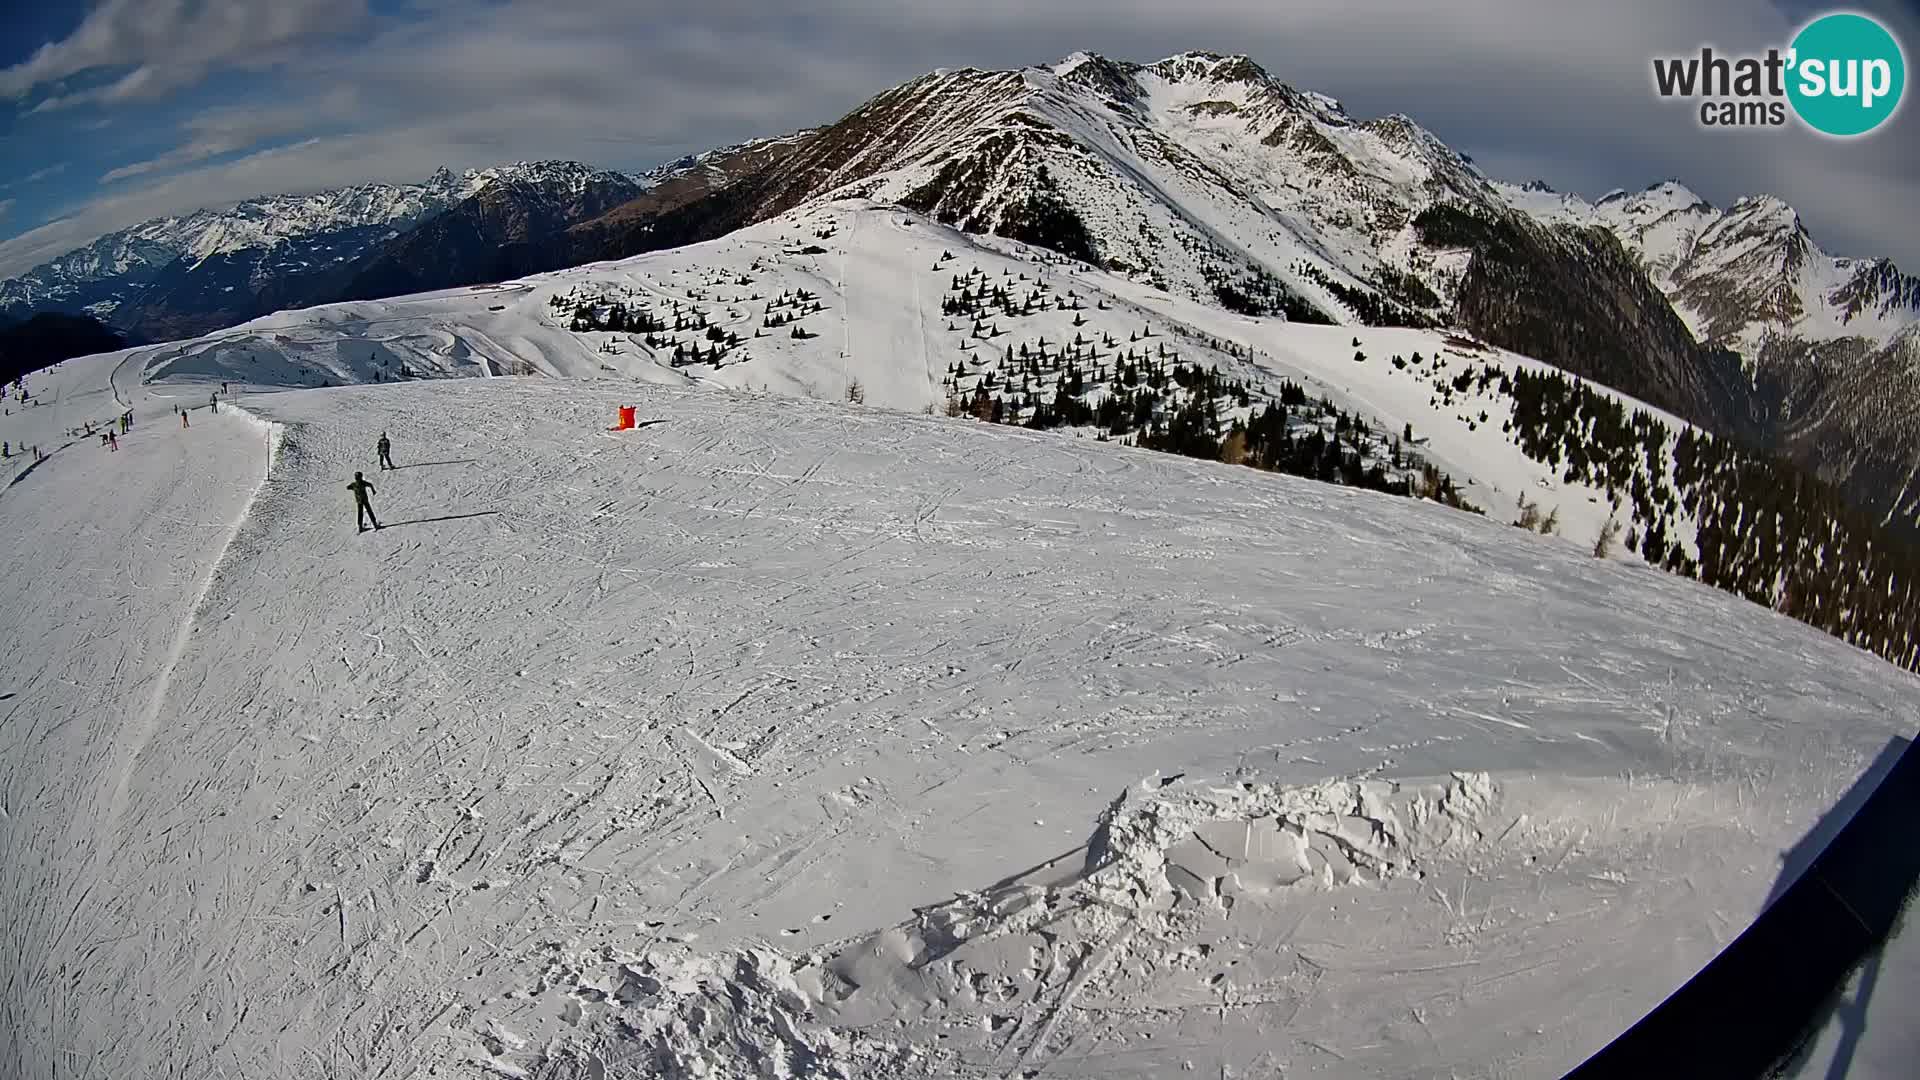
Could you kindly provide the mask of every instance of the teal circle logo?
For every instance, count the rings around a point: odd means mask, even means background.
[[[1877,128],[1895,113],[1904,91],[1904,56],[1896,39],[1877,21],[1857,13],[1834,13],[1816,19],[1801,30],[1791,43],[1788,97],[1796,113],[1808,126],[1826,135],[1842,137],[1860,136]]]

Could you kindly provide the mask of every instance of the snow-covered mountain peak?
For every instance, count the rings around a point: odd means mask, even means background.
[[[1768,230],[1775,238],[1808,237],[1797,209],[1776,196],[1767,194],[1739,198],[1727,208],[1724,219],[1741,221],[1743,228],[1752,233]]]
[[[321,238],[350,234],[365,236],[409,228],[496,183],[539,188],[570,198],[595,185],[622,178],[583,163],[551,160],[523,162],[457,173],[443,165],[420,184],[363,183],[327,190],[260,196],[228,206],[151,219],[44,263],[17,278],[0,283],[0,306],[24,309],[85,309],[104,318],[177,259],[197,264],[210,258],[252,250],[275,250]]]
[[[1415,257],[1411,220],[1436,200],[1492,208],[1503,205],[1476,168],[1404,114],[1357,121],[1332,97],[1290,87],[1244,56],[1194,51],[1143,64],[1081,50],[1055,62],[1013,71],[946,70],[921,77],[873,97],[774,167],[745,220],[760,220],[806,203],[854,197],[896,202],[969,231],[1000,233],[1156,281],[1189,296],[1343,322],[1378,320],[1392,307],[1416,323],[1439,317],[1457,267],[1434,274]]]
[[[1162,59],[1148,68],[1158,76],[1169,81],[1197,81],[1215,84],[1242,83],[1259,86],[1275,85],[1279,82],[1248,56],[1240,54],[1223,54],[1207,51],[1189,51]]]
[[[1108,98],[1110,104],[1131,104],[1150,94],[1179,108],[1218,114],[1263,106],[1302,110],[1326,122],[1349,122],[1338,101],[1326,95],[1299,90],[1277,79],[1246,55],[1198,51],[1183,52],[1148,64],[1115,60],[1096,53],[1082,51],[1035,70],[1052,75],[1061,85],[1090,88]],[[1053,86],[1042,78],[1029,84],[1040,90]]]
[[[1613,188],[1591,204],[1575,193],[1559,191],[1540,179],[1518,185],[1496,180],[1493,186],[1511,205],[1528,213],[1560,223],[1565,222],[1584,224],[1602,223],[1631,231],[1642,229],[1670,215],[1714,213],[1712,204],[1676,180],[1663,180],[1636,192]]]
[[[471,195],[494,183],[518,186],[538,186],[561,194],[576,194],[615,175],[596,167],[573,161],[542,160],[514,162],[510,164],[469,171],[462,176],[464,193]]]
[[[1143,83],[1168,100],[1204,110],[1225,111],[1217,102],[1243,109],[1262,108],[1300,112],[1322,123],[1345,124],[1353,122],[1336,99],[1329,96],[1301,90],[1277,78],[1248,57],[1207,52],[1187,52],[1136,68]]]
[[[1046,67],[1056,75],[1065,76],[1085,63],[1104,62],[1104,58],[1088,51],[1076,51]]]
[[[1711,209],[1711,203],[1706,200],[1677,180],[1668,179],[1649,186],[1635,198],[1650,203],[1663,203],[1676,209],[1689,209],[1699,206]]]
[[[1756,363],[1768,340],[1797,339],[1818,343],[1856,336],[1882,347],[1899,331],[1920,321],[1920,280],[1900,272],[1890,261],[1841,258],[1823,251],[1810,235],[1798,211],[1777,195],[1763,194],[1740,197],[1722,210],[1678,180],[1666,179],[1634,193],[1615,189],[1590,204],[1576,196],[1509,184],[1493,185],[1508,204],[1547,223],[1599,226],[1610,230],[1639,260],[1698,337],[1735,349]]]
[[[742,162],[764,160],[798,144],[815,134],[819,129],[803,129],[784,136],[754,139],[681,157],[639,174],[628,176],[643,188],[652,188],[703,169],[715,180],[735,175]]]

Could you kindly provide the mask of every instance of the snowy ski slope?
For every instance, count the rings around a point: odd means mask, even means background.
[[[1049,434],[725,388],[497,377],[255,395],[181,429],[169,409],[207,396],[175,345],[72,361],[31,381],[47,404],[0,418],[0,436],[39,439],[132,405],[139,421],[117,454],[80,439],[0,493],[0,658],[1,1074],[12,1076],[773,1076],[1554,1075],[1649,1008],[1744,926],[1773,888],[1785,852],[1889,738],[1920,727],[1916,679],[1813,630],[1716,591],[1430,504]],[[385,431],[402,469],[371,473],[386,531],[356,535],[345,485]],[[564,333],[504,319],[484,329],[503,350],[547,343],[542,362],[579,359]],[[428,298],[381,309],[426,327],[457,300]],[[618,404],[639,406],[640,430],[607,432]],[[913,282],[871,269],[866,297]],[[1276,343],[1257,363],[1313,363]]]
[[[1606,493],[1530,460],[1501,432],[1513,402],[1494,393],[1437,404],[1434,383],[1471,367],[1546,369],[1542,364],[1498,350],[1465,347],[1445,331],[1313,326],[1237,315],[999,238],[966,235],[906,212],[856,200],[809,207],[708,243],[491,286],[280,313],[219,334],[162,347],[154,355],[151,377],[162,382],[216,379],[265,388],[365,382],[397,377],[404,364],[413,375],[480,376],[522,371],[570,378],[727,386],[836,401],[858,382],[869,404],[910,411],[945,410],[945,374],[955,365],[972,374],[1007,349],[1112,336],[1118,350],[1132,348],[1131,335],[1148,328],[1185,359],[1267,387],[1290,378],[1370,418],[1389,436],[1413,425],[1419,453],[1457,477],[1470,500],[1500,521],[1514,520],[1521,497],[1561,512],[1563,541],[1588,549],[1610,513]],[[720,364],[672,365],[671,348],[651,347],[641,334],[569,330],[571,304],[595,297],[710,314],[714,327],[743,337]],[[966,320],[941,313],[956,277],[968,273],[1021,294],[1045,282],[1054,298],[1076,293],[1080,310],[1045,309],[1015,320],[991,320],[996,337],[976,338]],[[795,339],[785,324],[757,336],[768,302],[806,291],[821,308],[797,322],[810,337]],[[682,344],[708,345],[702,333],[691,329],[664,336]],[[1419,353],[1427,366],[1396,369],[1390,358]],[[1684,422],[1626,398],[1680,432]],[[1691,544],[1691,522],[1676,519],[1677,540]],[[1616,558],[1636,561],[1640,556],[1616,544]]]

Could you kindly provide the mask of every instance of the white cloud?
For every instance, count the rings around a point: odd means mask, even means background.
[[[16,180],[0,184],[0,191],[31,185],[65,171],[71,163],[63,161],[37,170]]]
[[[351,87],[342,85],[295,106],[214,109],[192,118],[181,127],[188,141],[158,156],[116,167],[99,177],[102,185],[146,175],[167,172],[213,158],[247,150],[273,140],[313,131],[357,109],[358,93]]]
[[[23,98],[37,89],[96,72],[129,69],[104,86],[48,98],[54,108],[87,102],[117,102],[151,99],[197,83],[209,73],[229,67],[256,69],[285,60],[293,46],[315,38],[337,34],[361,25],[366,18],[365,0],[275,0],[269,4],[244,0],[107,0],[95,7],[67,38],[43,45],[26,60],[0,71],[0,96]]]

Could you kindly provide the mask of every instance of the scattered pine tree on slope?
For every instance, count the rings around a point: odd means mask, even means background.
[[[1534,373],[1498,374],[1481,384],[1511,396],[1514,406],[1510,437],[1531,459],[1553,466],[1566,480],[1601,487],[1622,500],[1630,546],[1650,563],[1773,608],[1907,668],[1920,672],[1920,553],[1856,509],[1829,486],[1789,463],[1689,428],[1678,432],[1643,409],[1629,412],[1619,399],[1558,372]],[[1683,518],[1695,524],[1692,551],[1678,526]]]

